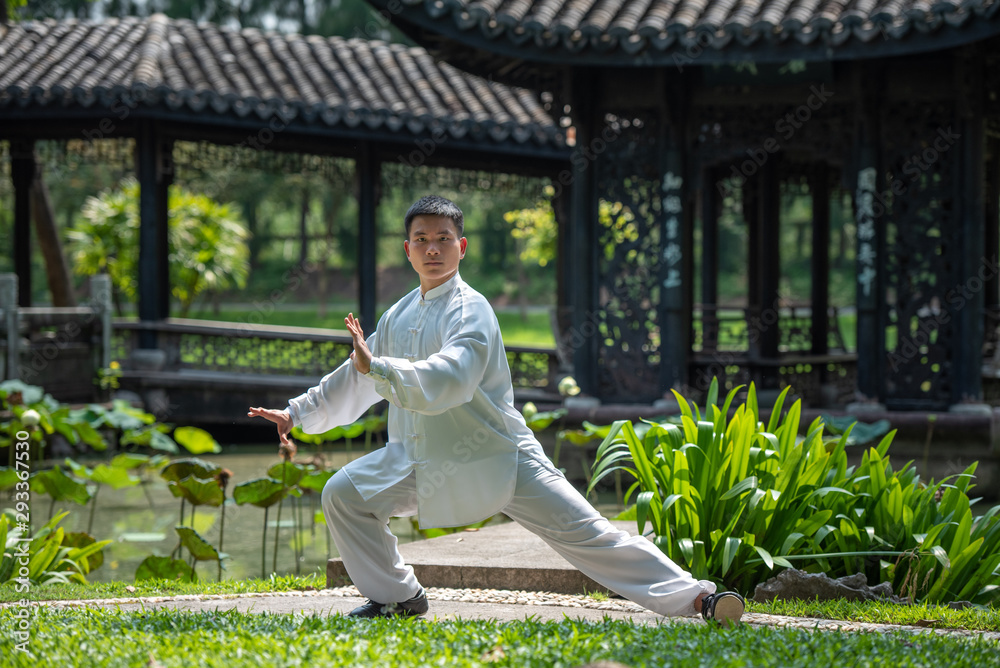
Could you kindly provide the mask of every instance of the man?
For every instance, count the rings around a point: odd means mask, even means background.
[[[502,512],[542,538],[573,565],[604,586],[653,611],[667,616],[701,614],[728,624],[739,620],[744,610],[743,598],[732,592],[716,594],[713,582],[695,580],[644,538],[619,531],[603,518],[550,462],[513,403],[513,389],[497,318],[487,300],[461,280],[458,269],[467,247],[461,210],[448,199],[430,195],[417,201],[406,214],[404,252],[420,279],[420,286],[386,311],[368,340],[352,313],[345,320],[355,345],[351,358],[283,410],[251,408],[248,414],[273,421],[284,444],[294,424],[310,434],[356,421],[370,406],[384,398],[390,402],[387,445],[345,466],[330,479],[321,496],[325,517],[349,576],[369,602],[349,614],[362,617],[423,615],[428,609],[427,599],[410,566],[405,565],[388,528],[389,517],[418,515],[423,527],[462,526]]]

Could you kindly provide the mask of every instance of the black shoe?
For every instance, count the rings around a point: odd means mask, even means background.
[[[399,603],[380,603],[371,599],[365,604],[351,611],[348,616],[352,617],[369,618],[381,617],[385,618],[400,617],[414,617],[422,615],[428,611],[429,607],[425,593],[422,588],[419,593],[409,600]]]
[[[702,600],[702,617],[707,620],[716,620],[725,627],[729,627],[737,625],[745,611],[745,599],[735,592],[722,592],[708,595]]]

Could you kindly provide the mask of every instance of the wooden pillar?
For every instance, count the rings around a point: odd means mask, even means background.
[[[748,177],[741,186],[743,217],[747,232],[747,311],[748,357],[751,361],[761,358],[759,322],[761,307],[759,284],[761,259],[759,253],[761,230],[761,222],[759,202],[759,174]]]
[[[669,123],[663,132],[664,160],[661,172],[662,222],[661,241],[662,247],[660,300],[658,318],[661,336],[660,349],[661,362],[660,379],[660,391],[665,395],[673,388],[679,389],[688,384],[688,364],[691,346],[693,280],[693,213],[691,204],[687,148],[687,130],[689,90],[681,78],[670,78],[666,83],[666,101]]]
[[[811,354],[816,355],[825,355],[828,351],[829,308],[830,232],[830,208],[829,169],[825,162],[816,165],[810,185],[812,201],[811,296]]]
[[[985,133],[982,88],[983,59],[980,50],[970,49],[963,52],[956,60],[956,80],[960,82],[958,101],[959,138],[955,146],[962,151],[957,166],[959,173],[955,183],[959,208],[960,242],[958,263],[961,269],[958,273],[971,295],[966,306],[957,313],[957,328],[955,340],[967,344],[957,346],[951,404],[982,400],[982,346],[984,335],[982,315],[985,301],[984,286],[999,273],[981,244],[984,237],[983,202],[984,198],[984,141]]]
[[[851,178],[855,183],[854,208],[857,233],[856,273],[857,345],[857,390],[864,398],[884,400],[883,378],[885,353],[884,321],[886,306],[883,293],[882,267],[884,266],[886,217],[890,214],[881,203],[876,216],[876,203],[883,200],[877,193],[883,192],[884,177],[880,175],[879,95],[884,72],[879,68],[873,72],[866,72],[860,91],[861,113],[854,163],[859,171]]]
[[[360,251],[357,268],[359,281],[359,305],[361,324],[367,334],[374,331],[377,323],[376,312],[377,287],[376,282],[377,228],[376,210],[377,204],[377,186],[380,176],[380,166],[370,142],[364,141],[359,144],[358,158],[355,165],[358,182],[358,238]]]
[[[661,336],[660,352],[661,358],[660,390],[665,394],[672,388],[679,389],[687,383],[688,374],[687,365],[691,342],[691,318],[690,287],[692,275],[691,248],[691,213],[685,185],[685,154],[680,137],[669,143],[666,151],[662,193],[664,206],[661,237],[663,245],[661,269],[661,290],[659,319]]]
[[[594,162],[587,159],[584,149],[589,146],[597,127],[597,114],[593,97],[590,93],[594,74],[586,69],[576,69],[573,73],[571,94],[576,143],[572,164],[570,202],[570,221],[567,243],[570,255],[578,261],[577,265],[567,265],[567,294],[572,310],[572,329],[569,344],[572,348],[575,378],[583,393],[598,397],[600,393],[598,374],[599,334],[597,326],[598,300],[596,275],[598,264],[598,200]],[[583,266],[585,271],[572,272],[572,266]],[[607,159],[606,155],[595,159]]]
[[[571,333],[573,325],[572,318],[572,305],[571,292],[576,276],[569,273],[576,265],[572,258],[569,242],[572,232],[570,220],[571,191],[562,181],[570,185],[570,174],[568,162],[565,169],[553,175],[551,179],[555,191],[552,200],[552,204],[557,231],[557,253],[556,262],[557,286],[554,332],[560,364],[564,367],[561,372],[572,373],[572,348]]]
[[[32,294],[31,249],[31,191],[36,169],[33,140],[11,141],[11,171],[14,193],[13,262],[18,280],[18,304],[23,307],[31,306]]]
[[[761,168],[759,182],[759,218],[758,253],[760,258],[759,285],[760,321],[758,327],[760,333],[761,357],[766,360],[776,360],[779,355],[780,329],[780,297],[779,293],[780,267],[780,173],[777,165],[781,154],[773,154]],[[761,388],[774,389],[778,387],[777,368],[767,365],[762,367]]]
[[[718,299],[718,264],[719,260],[718,237],[718,223],[720,194],[715,186],[720,174],[717,168],[705,168],[702,173],[701,205],[702,221],[702,263],[701,267],[702,285],[701,303],[703,307],[702,314],[703,351],[712,351],[717,348],[718,330],[717,303]]]
[[[985,226],[984,231],[984,254],[988,261],[996,265],[1000,248],[1000,140],[991,137],[988,141],[988,154],[985,164],[985,189],[983,206]],[[996,313],[1000,303],[1000,272],[996,272],[985,284],[985,306],[987,317],[986,323],[995,328],[999,323],[989,316]]]
[[[169,317],[170,305],[168,218],[168,193],[173,174],[172,159],[172,143],[160,135],[158,126],[150,121],[141,121],[139,127],[136,148],[137,173],[140,186],[139,212],[140,216],[138,283],[138,309],[140,321],[159,321]],[[158,345],[155,330],[140,331],[139,348],[154,348]]]
[[[984,256],[993,266],[997,266],[1000,255],[1000,140],[991,136],[987,141],[987,155],[985,161],[985,188],[983,205],[984,219]],[[983,315],[984,341],[993,342],[995,359],[996,349],[1000,344],[1000,293],[1000,270],[984,281],[984,311]]]

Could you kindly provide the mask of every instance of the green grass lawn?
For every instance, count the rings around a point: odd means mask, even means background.
[[[801,629],[742,627],[728,631],[712,625],[682,623],[650,626],[607,620],[596,624],[566,619],[560,622],[519,621],[507,622],[452,620],[357,620],[341,616],[289,615],[262,613],[170,611],[161,609],[130,612],[108,609],[40,609],[30,621],[29,655],[15,650],[15,620],[11,609],[0,611],[0,652],[5,666],[102,666],[205,666],[511,666],[524,667],[579,666],[589,662],[615,660],[630,666],[939,666],[996,666],[998,643],[977,638],[942,637],[929,634],[815,632]]]
[[[208,311],[193,312],[190,316],[197,319],[214,320],[240,323],[251,322],[269,325],[311,327],[345,330],[344,318],[351,308],[340,306],[332,307],[325,316],[321,317],[315,309],[304,306],[300,309],[276,310],[265,313],[256,313],[251,310],[222,308],[218,314]],[[505,343],[511,345],[554,347],[554,340],[548,313],[539,311],[528,311],[526,320],[522,320],[519,313],[504,310],[497,313]]]

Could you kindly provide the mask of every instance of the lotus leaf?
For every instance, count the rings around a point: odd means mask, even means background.
[[[174,440],[195,455],[221,452],[221,447],[208,431],[195,427],[187,426],[183,427],[178,427],[174,432],[173,436]]]
[[[224,500],[224,493],[215,478],[201,478],[191,475],[178,481],[168,480],[168,487],[174,496],[183,498],[193,505],[207,505],[216,507],[221,506]]]
[[[270,467],[267,472],[270,477],[288,486],[295,486],[302,478],[306,472],[305,468],[301,465],[290,462],[281,462]]]
[[[282,486],[281,482],[269,478],[263,477],[250,480],[236,485],[233,489],[233,499],[239,506],[248,503],[264,509],[277,503],[289,493],[290,488]]]
[[[151,579],[162,579],[181,582],[197,582],[197,576],[189,565],[184,561],[168,557],[151,555],[140,564],[136,571],[135,577],[136,581]]]
[[[80,505],[85,505],[92,497],[85,484],[76,481],[64,474],[59,466],[35,473],[32,477],[32,490],[39,491],[38,484],[43,492],[57,501],[71,501]]]
[[[318,492],[321,492],[329,479],[337,472],[333,470],[323,470],[315,469],[307,472],[298,483],[300,487]]]
[[[210,544],[196,531],[189,527],[178,526],[174,528],[180,538],[182,545],[187,548],[194,559],[200,561],[218,561],[227,555],[220,555],[216,548]]]
[[[181,458],[173,461],[161,470],[160,474],[163,479],[169,481],[171,480],[178,481],[186,477],[193,475],[197,477],[206,479],[213,478],[221,469],[221,467],[201,459],[195,458]]]

